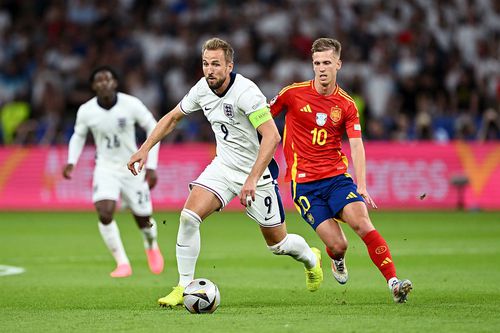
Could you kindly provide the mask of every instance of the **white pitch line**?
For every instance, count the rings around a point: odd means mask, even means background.
[[[0,265],[0,276],[5,276],[12,275],[21,274],[25,272],[25,269],[21,267],[10,266],[4,265]]]
[[[57,256],[35,257],[29,257],[31,258],[23,257],[19,257],[15,258],[9,257],[9,261],[16,263],[16,262],[23,263],[41,263],[45,264],[58,263],[73,263],[96,262],[103,262],[107,261],[112,260],[112,257],[108,255],[100,255],[102,256],[96,255],[98,256]]]

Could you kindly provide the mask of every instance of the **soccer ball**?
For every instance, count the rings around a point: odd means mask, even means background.
[[[184,305],[187,310],[191,313],[197,314],[204,313],[213,313],[218,307],[220,303],[220,293],[218,287],[214,283],[207,279],[201,278],[192,281],[185,289],[183,294],[184,298]]]

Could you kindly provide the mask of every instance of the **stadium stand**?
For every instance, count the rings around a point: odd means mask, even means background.
[[[51,145],[67,143],[72,132],[77,106],[93,95],[87,90],[87,78],[92,68],[102,64],[113,64],[123,76],[123,90],[140,98],[159,117],[172,108],[201,75],[199,63],[201,42],[210,36],[218,36],[230,40],[235,48],[238,65],[236,71],[254,80],[270,100],[283,85],[312,78],[309,47],[315,38],[325,36],[336,38],[343,43],[343,66],[339,75],[340,84],[355,98],[362,111],[368,140],[500,140],[500,2],[492,0],[418,0],[396,1],[357,0],[345,1],[254,0],[248,1],[161,0],[153,1],[131,0],[50,0],[28,1],[2,0],[0,4],[0,108],[9,107],[14,101],[29,103],[29,117],[15,126],[3,124],[2,144],[38,144]],[[168,139],[175,142],[212,141],[209,126],[201,114],[190,118]]]

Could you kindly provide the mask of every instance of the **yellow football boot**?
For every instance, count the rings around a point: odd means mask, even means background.
[[[306,280],[306,286],[309,291],[313,292],[318,290],[323,280],[323,274],[321,262],[321,253],[319,249],[312,247],[311,249],[316,257],[316,265],[309,269],[305,268]]]
[[[159,305],[162,307],[174,307],[178,305],[183,305],[183,299],[184,301],[183,293],[185,288],[179,285],[175,287],[174,286],[172,291],[166,296],[159,299],[158,300]]]

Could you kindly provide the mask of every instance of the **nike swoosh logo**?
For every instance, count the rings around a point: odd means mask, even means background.
[[[179,247],[189,247],[189,245],[182,245],[178,243],[175,244]]]
[[[204,107],[204,110],[207,111],[211,110],[212,109],[208,107]]]
[[[265,221],[267,221],[273,218],[275,215],[272,216],[268,218],[265,218]]]

